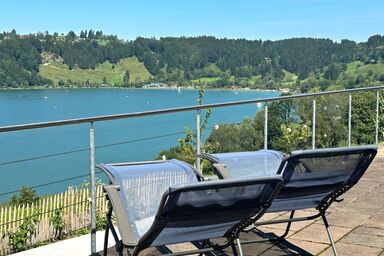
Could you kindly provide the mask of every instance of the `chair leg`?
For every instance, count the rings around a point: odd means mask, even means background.
[[[123,245],[122,241],[118,241],[120,242],[117,242],[115,246],[116,250],[116,254],[119,256],[123,256],[124,245]]]
[[[106,221],[107,225],[105,236],[104,247],[104,256],[107,255],[107,245],[109,233],[109,229],[110,230],[115,241],[115,244],[116,254],[120,256],[123,256],[123,253],[124,245],[120,239],[119,239],[117,234],[115,230],[111,220],[112,216],[112,206],[110,205],[108,210],[107,215]]]
[[[244,256],[243,255],[240,239],[238,238],[237,237],[236,242],[239,253],[240,256]]]
[[[204,249],[208,243],[208,240],[203,240],[205,241],[202,241],[201,249]],[[203,256],[203,253],[200,253],[199,256]]]
[[[109,233],[109,222],[111,222],[112,210],[112,208],[110,204],[108,210],[108,211],[106,215],[106,220],[105,220],[107,225],[106,226],[104,240],[104,244],[103,255],[106,256],[107,256],[108,243]]]
[[[108,244],[109,230],[109,226],[107,225],[105,230],[104,243],[103,256],[107,256]]]
[[[323,220],[327,233],[329,239],[331,243],[332,249],[335,256],[338,256],[332,234],[327,220],[324,213],[321,216]]]
[[[234,256],[238,256],[238,254],[235,243],[233,242],[231,245],[232,251]]]
[[[290,228],[292,224],[292,222],[288,222],[287,226],[284,233],[281,235],[277,237],[269,239],[272,242],[276,241],[277,242],[282,240],[289,234]],[[294,216],[295,211],[293,210],[290,215],[289,219],[292,219]]]

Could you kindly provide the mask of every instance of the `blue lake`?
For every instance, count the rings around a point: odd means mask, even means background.
[[[89,124],[65,126],[4,133],[0,133],[0,201],[6,200],[12,195],[7,192],[18,190],[22,185],[37,186],[48,183],[53,184],[36,188],[39,194],[45,194],[63,191],[70,185],[80,185],[87,177],[72,178],[78,176],[87,175],[89,171]],[[186,106],[197,105],[198,92],[194,90],[184,90],[144,89],[58,89],[56,90],[22,90],[0,91],[0,126],[58,120],[101,115],[136,112]],[[195,111],[138,118],[95,123],[96,163],[105,162],[117,162],[151,160],[157,156],[158,152],[176,145],[178,138],[183,137],[183,132],[186,126],[195,127]],[[203,135],[205,139],[215,124],[241,122],[245,117],[252,118],[261,107],[254,104],[241,106],[213,109],[211,118]],[[279,96],[279,92],[265,91],[251,91],[207,90],[204,99],[204,103],[214,103]]]

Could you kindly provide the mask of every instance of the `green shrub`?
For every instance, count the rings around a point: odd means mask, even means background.
[[[96,216],[96,229],[97,231],[104,230],[105,230],[107,226],[106,221],[106,215],[103,213],[97,213]]]
[[[7,234],[9,238],[9,245],[12,251],[14,252],[18,252],[23,251],[28,249],[32,246],[31,243],[32,236],[36,233],[37,224],[39,221],[39,217],[38,219],[39,214],[35,215],[36,216],[26,218],[16,231],[8,231]]]
[[[61,240],[62,238],[63,240],[65,233],[63,232],[65,229],[65,225],[66,227],[64,220],[63,221],[61,210],[57,209],[56,209],[54,214],[50,219],[50,220],[55,231],[54,240],[57,239]]]

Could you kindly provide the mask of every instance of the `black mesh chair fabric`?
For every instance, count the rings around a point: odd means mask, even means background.
[[[376,154],[377,150],[376,146],[364,146],[358,147],[309,150],[297,151],[291,152],[282,164],[285,168],[280,168],[285,180],[285,185],[277,196],[268,212],[295,210],[318,207],[332,196],[337,196],[335,193],[339,195],[344,192],[356,183],[367,169]]]
[[[160,207],[151,230],[161,230],[151,242],[151,246],[209,239],[223,237],[229,238],[235,230],[238,225],[263,212],[271,203],[273,198],[282,182],[280,178],[252,178],[254,179],[214,181],[201,182],[197,184],[190,184],[171,187],[168,192],[164,195],[163,203]]]

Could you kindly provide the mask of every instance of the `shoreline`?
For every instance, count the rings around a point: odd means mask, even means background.
[[[79,87],[75,86],[71,87],[58,87],[35,86],[31,86],[33,87],[23,88],[22,87],[14,88],[0,87],[0,91],[7,91],[30,90],[66,90],[89,89],[118,89],[141,90],[180,90],[194,90],[198,90],[198,88],[193,86],[183,87],[170,86],[152,87],[133,87],[111,86],[91,86],[85,87],[83,86]],[[290,90],[288,88],[274,89],[255,89],[246,87],[244,88],[235,88],[237,89],[229,88],[220,88],[204,87],[205,90],[220,91],[256,91],[279,92],[286,92]]]

